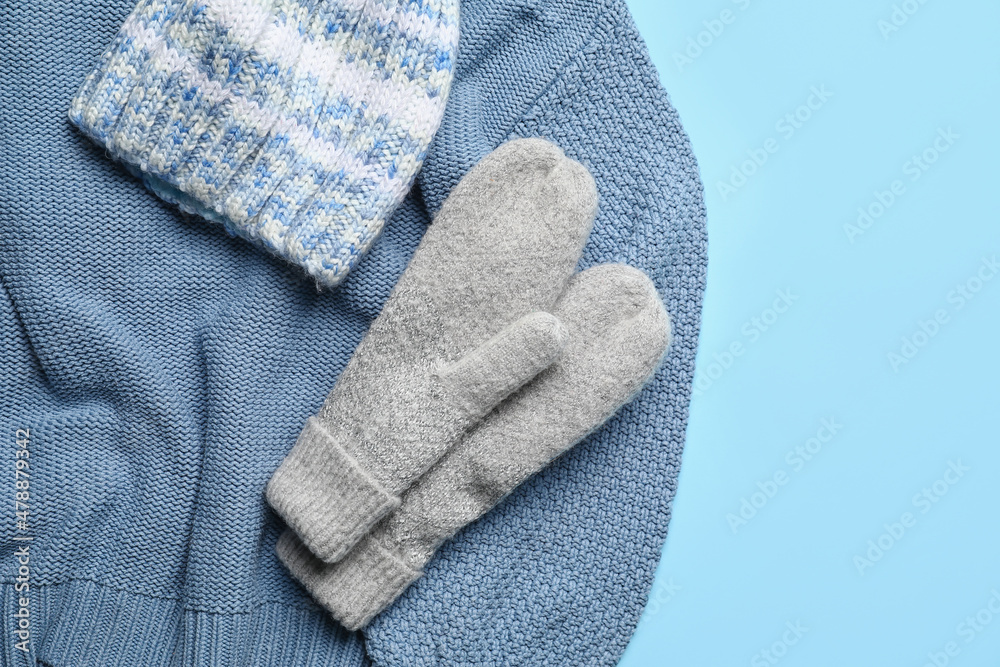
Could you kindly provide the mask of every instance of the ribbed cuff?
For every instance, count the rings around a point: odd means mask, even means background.
[[[374,540],[367,537],[341,561],[332,565],[322,563],[288,530],[278,540],[276,547],[278,557],[319,603],[348,630],[357,630],[368,624],[372,618],[387,607],[422,575],[422,571],[412,569]]]
[[[323,610],[304,599],[292,605],[268,600],[231,613],[191,610],[180,600],[142,594],[80,579],[57,584],[31,586],[27,593],[30,600],[30,636],[27,654],[16,645],[21,639],[14,633],[16,617],[10,615],[20,608],[19,601],[26,593],[15,590],[15,582],[0,583],[0,609],[6,626],[0,634],[0,665],[7,667],[35,667],[42,664],[60,667],[275,667],[279,666],[314,667],[366,664],[362,638],[341,629]]]
[[[266,491],[267,500],[275,510],[298,535],[309,549],[324,562],[333,563],[343,558],[371,527],[400,505],[400,498],[386,490],[365,470],[353,458],[322,424],[316,416],[309,418],[292,449],[269,481]]]

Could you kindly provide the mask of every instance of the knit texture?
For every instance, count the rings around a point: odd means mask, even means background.
[[[247,238],[303,268],[322,285],[336,286],[376,240],[387,218],[409,190],[443,114],[449,91],[458,36],[459,0],[140,0],[70,103],[69,119],[142,178],[152,191],[186,211],[223,224],[230,233]]]
[[[318,558],[333,563],[343,557],[379,519],[398,505],[400,495],[497,404],[552,363],[565,345],[565,331],[550,311],[576,267],[596,214],[597,194],[591,174],[550,143],[540,139],[510,141],[491,153],[463,178],[438,213],[398,283],[318,413],[267,485],[267,500]]]
[[[279,537],[276,547],[280,560],[309,592],[343,627],[356,630],[367,624],[373,615],[385,608],[422,575],[422,568],[409,566],[400,555],[383,544],[381,540],[371,539],[368,535],[341,560],[331,565],[318,559],[293,532],[287,531]]]
[[[669,319],[651,281],[641,272],[618,263],[593,267],[575,276],[551,313],[566,327],[569,341],[556,361],[474,427],[402,496],[400,507],[373,529],[346,559],[331,565],[302,550],[288,532],[277,543],[279,558],[320,603],[349,630],[361,628],[404,591],[419,574],[441,544],[466,525],[482,516],[507,494],[605,422],[649,380],[662,359],[669,340]]]
[[[667,530],[684,437],[706,264],[704,213],[696,161],[623,3],[618,0],[463,0],[461,48],[447,112],[415,186],[365,259],[337,289],[320,293],[301,271],[162,203],[65,119],[67,105],[133,7],[131,0],[8,0],[0,14],[0,293],[0,462],[13,470],[16,428],[31,428],[31,608],[34,654],[55,667],[160,666],[361,666],[365,648],[379,667],[465,664],[472,659],[484,665],[612,665],[618,660],[639,619]],[[546,136],[593,173],[602,202],[580,268],[618,260],[649,274],[672,317],[674,336],[665,364],[638,398],[592,435],[439,550],[424,576],[361,634],[346,632],[295,582],[273,552],[283,525],[264,500],[265,483],[290,449],[309,415],[315,414],[398,280],[434,213],[468,169],[511,136]],[[9,620],[17,606],[11,520],[0,522],[0,614]],[[0,633],[0,664],[26,665],[7,631]],[[12,508],[13,487],[0,488]]]

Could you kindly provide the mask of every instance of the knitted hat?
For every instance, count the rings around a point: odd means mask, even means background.
[[[457,43],[459,0],[140,0],[71,103],[69,119],[138,175],[153,192],[186,211],[223,224],[229,232],[247,239],[302,267],[322,285],[337,285],[377,238],[387,218],[409,190],[441,120],[450,87]]]

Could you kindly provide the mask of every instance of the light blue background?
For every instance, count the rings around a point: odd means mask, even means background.
[[[836,2],[630,0],[632,12],[692,141],[706,187],[711,261],[696,376],[702,389],[693,400],[684,461],[667,543],[647,610],[622,666],[913,666],[945,663],[959,667],[1000,667],[1000,614],[982,612],[978,631],[968,624],[1000,588],[1000,275],[980,284],[975,281],[984,258],[1000,257],[999,152],[1000,4],[993,0],[896,0],[918,10],[897,30],[883,34],[878,21],[892,22],[893,0]],[[788,480],[735,535],[726,519],[766,481],[783,471]],[[898,179],[902,194],[864,233],[850,241],[844,227]],[[724,197],[717,186],[771,137],[778,150],[735,192]],[[908,362],[894,369],[888,357],[941,309],[947,319]],[[899,539],[862,573],[855,560],[907,511],[914,519]],[[785,455],[816,435],[825,417],[843,426],[800,471]],[[690,63],[679,65],[674,58],[727,8],[732,19]],[[791,136],[776,123],[808,101],[813,86],[832,93]],[[959,135],[917,181],[909,160],[933,145],[939,131]],[[913,497],[943,478],[951,460],[970,470],[938,484],[939,502],[915,502]],[[795,301],[782,314],[768,313],[779,290],[789,290]],[[968,302],[955,289],[969,281],[981,290]],[[744,347],[731,363],[722,355],[736,341]],[[773,323],[754,338],[754,316]],[[786,623],[799,624],[801,637],[788,633]]]

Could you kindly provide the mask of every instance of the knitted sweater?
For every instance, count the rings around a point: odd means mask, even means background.
[[[464,0],[460,48],[449,106],[413,192],[387,223],[382,238],[338,288],[320,293],[301,270],[160,201],[67,122],[69,100],[131,9],[130,0],[10,0],[0,19],[0,278],[0,455],[8,515],[0,524],[0,654],[4,665],[33,665],[36,658],[53,667],[327,665],[611,665],[617,661],[637,623],[665,537],[684,437],[706,264],[704,214],[696,162],[621,0]],[[472,164],[511,136],[546,136],[592,170],[602,206],[581,265],[620,260],[651,275],[673,319],[674,337],[668,359],[650,386],[618,416],[443,547],[421,580],[362,634],[343,631],[294,582],[273,553],[282,526],[263,500],[264,484],[292,445],[306,417],[316,411],[385,300],[442,200]],[[28,641],[14,633],[18,613],[27,623]],[[16,461],[30,462],[17,481]]]

